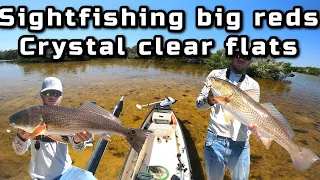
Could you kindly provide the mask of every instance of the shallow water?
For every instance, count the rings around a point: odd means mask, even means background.
[[[64,94],[63,105],[76,107],[86,101],[94,101],[101,106],[111,111],[121,96],[125,95],[124,108],[120,118],[124,126],[133,127],[139,127],[150,109],[136,110],[135,104],[143,104],[158,101],[166,96],[171,96],[179,101],[172,106],[185,128],[185,132],[193,168],[195,179],[205,179],[205,172],[203,154],[203,148],[209,117],[209,111],[197,111],[195,107],[195,101],[203,85],[203,81],[211,70],[201,65],[166,62],[167,63],[144,60],[107,60],[103,61],[95,60],[96,61],[28,64],[13,64],[9,62],[0,62],[0,130],[1,139],[0,156],[0,179],[28,179],[28,169],[30,157],[29,152],[21,156],[15,154],[12,149],[12,140],[14,135],[5,133],[5,130],[10,128],[7,119],[12,113],[30,106],[42,104],[39,95],[40,82],[47,76],[56,76],[62,80],[64,87]],[[320,155],[320,127],[315,124],[320,121],[320,77],[298,74],[292,78],[289,78],[287,82],[282,82],[260,79],[255,79],[260,83],[261,93],[261,102],[272,102],[288,120],[295,132],[294,142]],[[280,146],[276,143],[271,144],[271,148],[267,151],[261,142],[256,142],[253,136],[251,140],[251,164],[250,179],[320,179],[320,161],[315,162],[312,167],[306,171],[299,171],[294,169],[289,154]],[[123,137],[114,136],[109,144],[96,173],[96,178],[109,180],[117,179],[130,146]],[[70,147],[70,153],[75,166],[85,168],[94,148],[88,147],[82,152],[76,152]],[[230,179],[229,171],[224,179]]]

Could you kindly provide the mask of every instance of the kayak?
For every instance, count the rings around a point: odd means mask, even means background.
[[[118,180],[167,180],[177,179],[184,180],[192,180],[192,171],[186,143],[184,137],[181,127],[175,114],[170,105],[162,106],[158,103],[153,108],[148,115],[140,128],[153,131],[153,133],[149,135],[140,153],[138,153],[131,148],[128,154]]]

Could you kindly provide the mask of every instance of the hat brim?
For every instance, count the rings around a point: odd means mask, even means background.
[[[48,90],[55,90],[60,92],[63,93],[63,91],[61,90],[56,89],[52,88],[45,88],[39,92],[41,92],[41,93]]]

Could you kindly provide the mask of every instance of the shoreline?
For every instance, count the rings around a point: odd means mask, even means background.
[[[221,62],[213,62],[209,58],[217,54],[213,54],[207,58],[200,57],[198,58],[194,58],[184,57],[151,57],[150,59],[134,57],[120,58],[121,57],[99,58],[79,57],[79,59],[74,59],[54,60],[46,58],[39,59],[39,57],[34,58],[7,60],[0,60],[0,62],[14,62],[23,64],[32,63],[48,63],[71,62],[85,61],[100,60],[139,60],[143,61],[150,60],[165,62],[170,63],[174,62],[188,64],[203,64],[207,67],[213,69],[222,69],[228,67],[228,59],[222,59]],[[283,62],[277,62],[273,59],[265,61],[260,59],[254,59],[252,65],[249,66],[247,74],[253,77],[268,79],[277,80],[286,80],[287,78],[294,77],[294,73],[298,73],[310,75],[320,77],[320,68],[312,67],[297,67],[291,66],[291,63]],[[312,72],[308,73],[311,68]]]

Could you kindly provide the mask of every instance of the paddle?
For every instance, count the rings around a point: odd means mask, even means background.
[[[161,101],[156,101],[158,102],[154,102],[149,104],[142,105],[136,104],[136,107],[140,110],[145,107],[149,107],[158,103],[163,102]]]
[[[99,138],[99,140],[95,149],[87,165],[86,170],[92,172],[93,176],[94,175],[102,157],[106,147],[108,143],[109,142],[101,138]],[[119,117],[123,107],[124,96],[122,96],[120,100],[114,108],[113,115],[116,115],[114,116]]]
[[[171,97],[166,97],[166,98],[160,101],[155,102],[151,103],[150,103],[143,105],[136,104],[136,107],[140,110],[145,107],[149,107],[153,105],[160,104],[160,106],[165,106],[176,103],[178,101],[176,100]]]

